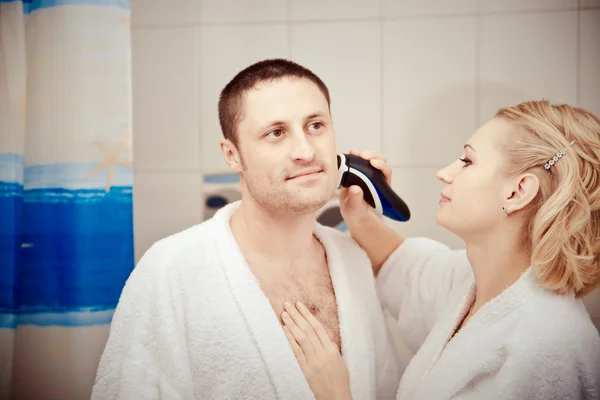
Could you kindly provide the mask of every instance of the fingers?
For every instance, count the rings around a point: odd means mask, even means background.
[[[371,159],[370,162],[373,167],[381,171],[383,174],[388,184],[391,185],[391,180],[392,170],[387,163],[381,160],[377,159]]]
[[[302,350],[307,359],[313,359],[315,354],[315,342],[318,349],[321,345],[314,331],[307,321],[302,318],[299,313],[295,310],[295,317],[292,317],[290,312],[284,311],[282,314],[282,319],[284,326],[288,327],[289,331]]]
[[[350,209],[354,209],[362,204],[363,192],[359,186],[354,185],[347,188],[345,188],[345,193],[340,195],[340,206],[345,208],[343,210]]]
[[[349,188],[349,197],[354,200],[353,201],[357,199],[359,200],[362,198],[363,192],[362,190],[359,186],[355,185],[354,185]]]
[[[352,205],[359,203],[356,201],[362,199],[362,189],[358,186],[354,185],[349,187],[344,187],[340,189],[339,197],[340,205],[348,203],[349,200]]]
[[[308,309],[305,305],[300,302],[297,303],[297,308],[300,313],[307,321],[312,327],[317,337],[321,343],[324,347],[328,347],[333,344],[328,334],[322,325]]]
[[[287,339],[291,346],[294,354],[302,369],[307,362],[306,357],[304,353],[292,334],[290,330],[287,326],[284,326],[283,329]]]
[[[285,302],[284,306],[286,310],[291,317],[294,322],[302,331],[305,334],[312,345],[314,350],[318,350],[322,345],[313,327],[308,321],[298,310],[294,305],[289,302]]]
[[[378,159],[379,160],[383,161],[384,163],[388,161],[387,160],[386,156],[376,151],[372,150],[358,151],[354,150],[350,150],[349,152],[350,154],[358,156],[366,160]]]
[[[387,183],[391,185],[391,180],[392,170],[387,164],[387,159],[384,155],[373,150],[360,151],[350,150],[349,153],[354,155],[359,156],[364,159],[370,161],[370,164],[375,168],[379,170],[383,173]]]

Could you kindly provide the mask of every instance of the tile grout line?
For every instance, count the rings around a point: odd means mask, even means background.
[[[287,0],[286,19],[286,25],[287,39],[286,43],[287,45],[288,56],[292,61],[293,59],[292,42],[292,32],[291,9],[291,1],[293,0]]]
[[[204,175],[203,171],[193,168],[176,168],[172,169],[150,168],[145,168],[135,169],[134,167],[133,174],[162,174],[166,175],[177,174],[198,174]],[[439,169],[445,167],[445,165],[421,164],[416,165],[402,164],[389,164],[390,167],[394,169],[417,170],[424,170]],[[235,173],[227,171],[222,173],[226,175]],[[215,172],[215,174],[220,174],[219,172]]]
[[[199,169],[195,168],[178,168],[172,169],[150,168],[146,169],[146,168],[137,169],[133,168],[133,174],[194,174],[198,173],[203,175],[203,171]]]
[[[198,21],[192,22],[174,23],[132,23],[131,28],[186,28],[200,26],[236,26],[259,25],[269,24],[278,25],[287,23],[302,24],[327,23],[373,22],[382,21],[394,21],[422,19],[457,18],[473,16],[511,16],[518,15],[559,13],[570,11],[589,10],[600,9],[600,6],[589,6],[572,8],[565,8],[546,10],[517,10],[505,11],[479,12],[447,14],[429,14],[411,15],[395,16],[387,18],[381,13],[380,17],[357,18],[292,20],[290,13],[290,7],[288,7],[285,20],[279,20],[247,21],[225,22],[202,22]]]
[[[204,137],[203,126],[201,122],[202,118],[202,106],[201,102],[202,84],[200,75],[202,59],[200,60],[202,52],[201,50],[202,44],[202,25],[194,27],[195,42],[194,49],[194,81],[197,122],[197,131],[198,137],[197,150],[198,154],[197,161],[197,169],[201,176],[204,172],[203,158],[204,142]],[[202,15],[203,9],[202,2],[199,2],[198,9],[199,14]]]
[[[380,48],[380,143],[381,147],[380,151],[389,158],[389,156],[384,153],[386,139],[385,138],[385,65],[385,23],[383,9],[383,0],[379,0],[380,26],[380,38],[379,42]]]

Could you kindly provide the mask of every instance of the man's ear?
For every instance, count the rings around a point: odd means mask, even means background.
[[[540,185],[539,179],[537,175],[533,173],[525,173],[515,178],[515,179],[508,190],[505,199],[506,208],[509,214],[520,210],[524,208],[533,201],[539,191]]]
[[[227,139],[222,139],[220,142],[220,146],[225,160],[229,167],[235,172],[241,172],[243,169],[243,163],[239,152],[235,145],[231,141]]]

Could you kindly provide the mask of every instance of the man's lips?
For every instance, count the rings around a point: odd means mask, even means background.
[[[300,171],[287,179],[289,180],[301,177],[313,175],[317,174],[323,171],[321,168],[311,168],[313,169],[309,169]]]

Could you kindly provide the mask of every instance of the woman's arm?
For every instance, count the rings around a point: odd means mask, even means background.
[[[340,195],[340,209],[353,238],[366,252],[371,262],[373,271],[377,278],[377,290],[382,306],[390,312],[396,319],[404,340],[414,353],[424,340],[449,300],[452,290],[469,278],[470,266],[464,250],[454,251],[444,244],[428,238],[404,238],[384,223],[384,219],[374,214],[371,208],[362,198],[362,190],[358,187],[352,187]],[[371,161],[371,165],[383,172],[388,183],[391,182],[391,168],[386,165],[384,156],[372,151],[350,153]]]

